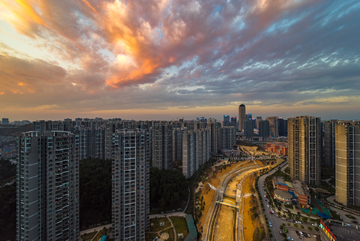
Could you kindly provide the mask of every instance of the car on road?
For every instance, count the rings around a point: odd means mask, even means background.
[[[294,239],[290,237],[287,237],[288,240],[293,241]]]
[[[355,220],[350,221],[355,224],[357,224],[359,222]]]
[[[271,206],[267,205],[268,208]]]
[[[269,221],[269,226],[272,227],[272,223],[270,222]]]
[[[295,223],[301,224],[301,221],[295,221]]]

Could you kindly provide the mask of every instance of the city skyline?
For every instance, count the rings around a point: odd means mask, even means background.
[[[355,111],[359,102],[360,50],[359,46],[360,6],[359,1],[298,1],[292,0],[264,1],[183,1],[179,2],[163,1],[130,2],[85,0],[79,1],[57,1],[5,0],[0,2],[0,106],[3,116],[12,119],[57,119],[83,117],[93,117],[135,119],[156,119],[167,120],[200,116],[212,116],[220,120],[223,115],[237,116],[235,107],[243,103],[254,116],[281,116],[285,118],[300,115],[318,116],[324,119],[359,119]]]

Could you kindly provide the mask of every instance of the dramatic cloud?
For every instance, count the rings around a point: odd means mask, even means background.
[[[89,0],[2,0],[0,7],[0,108],[39,108],[39,112],[49,110],[90,112],[138,109],[177,109],[213,106],[234,106],[234,115],[239,102],[254,106],[301,106],[333,106],[354,105],[360,101],[360,5],[359,1],[293,0],[202,0],[162,0],[130,1],[109,0],[105,1]],[[213,113],[217,116],[226,113]]]

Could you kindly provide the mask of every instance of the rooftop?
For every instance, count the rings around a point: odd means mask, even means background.
[[[275,191],[274,189],[274,193],[279,197],[281,197],[285,199],[292,199],[293,197],[293,195],[292,195],[288,192],[281,190],[276,189]]]
[[[359,240],[360,232],[360,230],[355,229],[352,225],[352,227],[347,227],[339,225],[341,224],[336,224],[330,223],[332,224],[326,224],[333,234],[337,239],[337,241],[352,241]]]
[[[302,186],[301,182],[298,180],[297,180],[293,182],[294,191],[297,193],[301,195],[305,195],[305,193]]]

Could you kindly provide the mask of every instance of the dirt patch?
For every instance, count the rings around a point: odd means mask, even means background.
[[[220,208],[217,220],[216,221],[214,228],[214,240],[219,240],[219,241],[223,240],[225,241],[234,240],[234,236],[235,218],[235,209],[230,207],[224,206],[222,205]]]
[[[256,228],[261,228],[261,224],[259,218],[257,214],[258,208],[256,197],[252,195],[255,191],[254,187],[255,181],[255,176],[256,175],[252,174],[245,180],[243,187],[244,201],[244,224],[246,224],[246,227],[244,227],[244,236],[245,240],[253,240],[253,238],[254,232]]]

